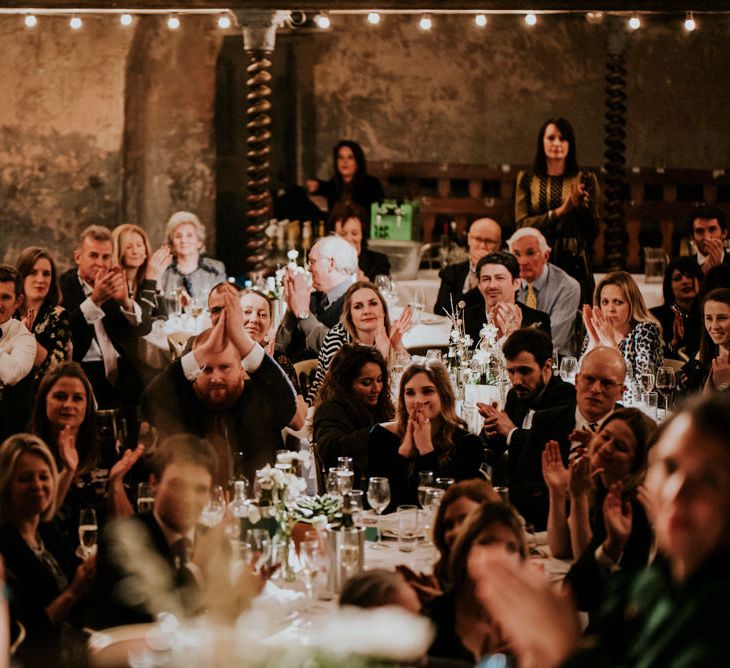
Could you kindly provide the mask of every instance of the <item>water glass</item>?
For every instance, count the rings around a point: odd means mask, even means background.
[[[85,559],[93,556],[96,552],[97,538],[98,528],[96,515],[94,510],[89,508],[85,508],[80,510],[79,519],[79,525],[78,529],[80,546]]]
[[[414,552],[417,546],[418,534],[418,508],[414,505],[402,505],[397,508],[398,528],[398,549],[402,552]]]
[[[575,383],[575,377],[577,373],[578,366],[577,359],[571,356],[567,356],[562,359],[560,363],[560,376],[562,380],[566,382]]]
[[[435,479],[435,484],[436,488],[443,490],[447,490],[449,487],[455,483],[455,479],[447,477],[440,477]]]
[[[140,514],[152,512],[154,507],[154,494],[152,486],[147,483],[139,483],[137,487],[137,498],[136,503],[137,513]]]
[[[413,312],[413,317],[412,321],[414,326],[420,324],[423,311],[425,307],[425,297],[423,288],[419,288],[414,291]]]
[[[658,417],[658,394],[655,392],[646,392],[641,395],[642,405],[646,414],[654,420],[657,421]]]
[[[418,496],[419,504],[423,509],[425,506],[425,498],[427,490],[435,485],[435,481],[434,472],[430,471],[418,471]]]
[[[347,499],[352,510],[353,520],[356,525],[359,523],[361,516],[364,511],[364,501],[365,493],[361,490],[357,490],[353,489],[348,492]]]
[[[354,471],[353,457],[342,456],[337,458],[339,468]]]
[[[324,560],[319,540],[305,540],[300,543],[299,548],[299,559],[300,573],[304,580],[305,587],[309,600],[314,600],[316,597],[316,581]]]
[[[202,524],[211,528],[217,526],[222,520],[225,514],[227,507],[223,487],[216,485],[211,488],[209,501],[203,509],[200,520]]]

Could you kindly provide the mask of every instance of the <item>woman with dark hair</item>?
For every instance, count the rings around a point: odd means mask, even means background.
[[[724,288],[715,288],[705,295],[702,305],[702,312],[704,320],[704,326],[702,331],[699,355],[699,362],[707,375],[705,387],[708,391],[712,389],[726,390],[730,385],[730,289]]]
[[[353,343],[376,347],[386,361],[390,364],[394,355],[407,353],[402,344],[402,336],[410,329],[412,312],[409,305],[404,309],[402,317],[391,325],[387,304],[379,290],[370,281],[358,281],[349,287],[345,295],[341,319],[326,334],[319,351],[317,369],[307,397],[308,404],[313,405],[326,373],[334,356],[345,343]]]
[[[335,205],[340,202],[355,202],[364,209],[368,215],[367,221],[363,221],[365,237],[369,236],[369,215],[372,203],[382,201],[384,197],[382,185],[378,179],[368,174],[365,156],[363,150],[359,144],[350,140],[341,140],[333,147],[333,176],[328,182],[314,179],[307,180],[307,191],[313,195],[321,195],[327,198],[328,210],[332,211]]]
[[[578,168],[576,143],[572,126],[565,118],[552,118],[545,122],[538,133],[536,155],[532,169],[518,172],[515,191],[515,221],[517,227],[536,227],[544,234],[551,246],[550,261],[564,270],[581,283],[583,303],[590,303],[594,286],[591,258],[591,247],[598,234],[598,184],[595,174]]]
[[[367,245],[367,241],[364,237],[363,231],[367,229],[367,223],[369,216],[362,207],[355,203],[350,202],[336,205],[332,211],[329,220],[330,226],[337,235],[345,239],[354,246],[358,254],[358,279],[374,281],[377,275],[390,275],[390,264],[388,258],[385,254],[370,249]]]
[[[36,356],[34,362],[34,377],[37,384],[48,369],[70,358],[71,331],[67,311],[59,305],[60,295],[56,265],[48,251],[39,247],[28,247],[21,252],[16,263],[17,268],[23,283],[23,300],[15,316],[36,336]]]
[[[588,611],[598,603],[602,580],[599,574],[599,562],[608,565],[606,570],[639,569],[647,565],[652,541],[652,532],[643,507],[637,498],[647,465],[647,455],[656,430],[656,423],[635,407],[615,410],[605,420],[589,444],[587,455],[574,460],[568,469],[563,464],[558,444],[554,441],[547,442],[542,458],[543,475],[549,491],[548,541],[552,555],[557,558],[573,558],[577,560],[568,577],[580,608]],[[624,512],[630,513],[633,519],[629,533],[625,533]]]
[[[682,256],[673,259],[667,267],[663,281],[663,291],[664,303],[649,310],[661,325],[665,347],[664,358],[681,359],[679,352],[680,348],[690,358],[696,354],[699,348],[701,321],[698,296],[703,276],[702,271],[694,258],[687,256]]]
[[[448,574],[452,587],[448,592],[434,600],[429,607],[428,615],[436,627],[436,636],[427,654],[432,657],[457,661],[470,665],[478,664],[481,658],[488,654],[511,653],[499,626],[485,614],[475,595],[475,588],[479,583],[475,575],[484,576],[473,564],[479,563],[486,554],[499,554],[506,559],[524,562],[527,557],[527,548],[521,520],[512,507],[500,501],[487,501],[478,506],[469,516],[461,528],[454,544],[448,564]]]
[[[478,477],[483,459],[483,446],[479,437],[469,432],[466,423],[456,414],[454,390],[444,364],[434,360],[411,363],[404,372],[400,383],[395,420],[374,426],[370,435],[368,476],[381,476],[389,478],[391,493],[390,511],[396,509],[398,505],[417,503],[418,471],[432,471],[436,477],[448,477],[458,481]]]
[[[601,667],[652,668],[714,667],[727,665],[727,636],[730,623],[728,561],[730,557],[730,394],[716,393],[694,399],[662,425],[646,476],[646,493],[656,539],[657,557],[649,567],[621,580],[605,595],[582,638],[578,618],[567,598],[532,568],[496,556],[471,565],[490,580],[479,579],[475,593],[485,613],[496,619],[510,639],[521,664],[546,667],[597,668]],[[633,521],[627,506],[623,521],[629,527]]]
[[[338,457],[345,456],[353,458],[356,482],[368,470],[369,462],[368,444],[370,431],[373,425],[392,418],[393,408],[388,389],[389,385],[388,367],[382,355],[373,347],[345,344],[333,359],[320,390],[313,418],[313,438],[325,467],[336,466]]]

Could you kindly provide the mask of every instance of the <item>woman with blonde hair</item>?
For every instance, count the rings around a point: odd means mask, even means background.
[[[478,477],[483,457],[483,447],[479,437],[469,432],[466,424],[456,413],[454,391],[447,371],[443,364],[433,359],[413,363],[404,371],[399,388],[395,420],[375,426],[371,431],[369,445],[369,476],[381,476],[389,478],[391,493],[391,510],[399,505],[415,503],[417,499],[418,475],[419,471],[432,471],[436,477],[452,478],[456,481]]]
[[[58,474],[53,455],[41,439],[31,434],[19,433],[5,440],[0,447],[0,553],[11,576],[9,581],[11,617],[22,624],[27,634],[18,657],[24,665],[50,665],[54,663],[68,664],[68,647],[61,642],[70,636],[61,632],[61,627],[87,592],[95,573],[94,558],[80,564],[53,521],[56,509],[56,489]]]
[[[629,367],[629,373],[636,375],[643,373],[655,374],[657,369],[662,364],[664,347],[660,325],[647,308],[639,288],[630,274],[623,271],[608,273],[597,285],[594,294],[594,306],[584,305],[583,318],[587,333],[583,348],[583,354],[599,346],[615,347],[621,352]]]

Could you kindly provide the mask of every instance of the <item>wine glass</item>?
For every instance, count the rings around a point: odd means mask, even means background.
[[[639,376],[639,386],[642,394],[648,394],[653,390],[655,382],[655,377],[653,373],[646,371],[642,371]]]
[[[390,503],[391,497],[391,493],[388,479],[384,477],[371,477],[368,482],[367,495],[367,499],[371,507],[378,514],[377,531],[377,542],[371,546],[374,549],[386,549],[386,547],[382,542],[380,516]]]
[[[222,520],[225,514],[227,505],[226,504],[225,496],[222,486],[216,485],[211,488],[210,499],[204,508],[201,517],[201,523],[211,528],[217,526]]]
[[[299,556],[300,572],[303,577],[308,600],[314,600],[314,584],[321,569],[322,559],[322,554],[319,540],[305,540],[300,543],[299,550]]]
[[[413,322],[414,326],[420,324],[423,311],[425,307],[425,294],[423,288],[418,288],[414,291],[413,310]]]
[[[661,367],[657,370],[655,386],[656,390],[665,398],[665,416],[668,410],[670,398],[676,385],[676,378],[674,370],[672,367]]]
[[[96,550],[98,528],[96,514],[94,510],[89,508],[84,508],[80,510],[78,531],[81,551],[84,559],[92,557]]]
[[[560,361],[560,376],[563,381],[574,384],[578,366],[576,357],[566,356]]]

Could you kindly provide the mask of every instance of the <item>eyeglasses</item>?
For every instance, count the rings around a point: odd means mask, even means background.
[[[591,375],[580,374],[576,377],[576,381],[587,387],[592,387],[597,382],[598,382],[602,391],[607,392],[613,391],[621,387],[622,383],[603,378],[596,377]]]

